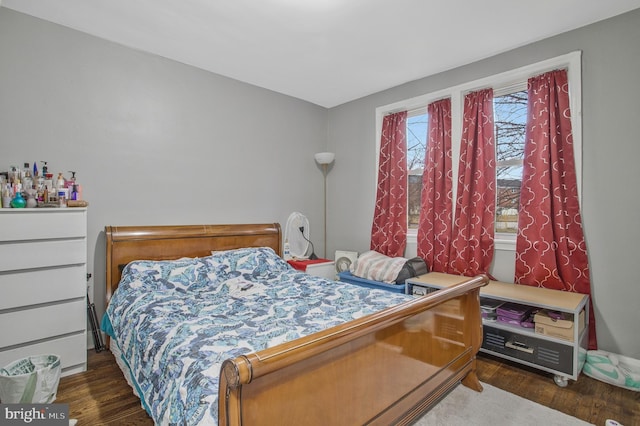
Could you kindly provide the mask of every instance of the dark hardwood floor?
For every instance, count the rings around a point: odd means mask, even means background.
[[[610,385],[583,375],[576,381],[569,381],[568,387],[560,388],[555,384],[551,375],[506,362],[498,358],[481,355],[478,361],[478,375],[481,381],[599,426],[604,426],[606,419],[613,419],[626,426],[640,426],[640,392],[635,392]],[[68,403],[70,407],[70,417],[78,420],[78,425],[152,425],[153,423],[141,407],[138,399],[132,392],[115,362],[111,353],[107,351],[96,353],[91,350],[88,354],[88,372],[61,378],[56,403]],[[511,422],[507,420],[503,425],[516,425],[517,421]],[[544,419],[540,419],[540,425],[545,424]]]
[[[478,358],[478,376],[481,381],[551,408],[560,411],[598,426],[604,426],[607,419],[613,419],[625,426],[640,426],[640,393],[614,386],[581,374],[577,381],[569,380],[568,385],[563,388],[556,385],[551,374],[517,364],[508,362],[496,357],[481,354]],[[545,424],[542,418],[540,424]]]

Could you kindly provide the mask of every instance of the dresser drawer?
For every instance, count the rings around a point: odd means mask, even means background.
[[[62,209],[25,209],[18,212],[14,211],[4,211],[0,212],[0,241],[17,241],[64,238],[86,237],[86,209]]]
[[[86,302],[84,298],[66,303],[55,304],[36,308],[4,312],[0,316],[0,329],[2,333],[0,340],[0,348],[68,334],[86,330]]]
[[[80,332],[80,333],[53,339],[53,340],[37,343],[3,351],[0,351],[0,366],[5,366],[14,361],[30,356],[45,354],[54,354],[59,356],[64,375],[64,370],[72,367],[81,366],[80,371],[86,369],[87,354],[86,349],[86,332]]]
[[[27,243],[23,242],[8,243],[0,244],[0,272],[39,268],[86,263],[86,238],[79,239],[39,241]]]
[[[83,264],[47,269],[28,270],[0,273],[0,311],[12,308],[25,307],[25,306],[70,299],[84,297],[86,293],[86,266]]]

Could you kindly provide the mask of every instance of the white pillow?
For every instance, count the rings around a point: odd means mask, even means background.
[[[391,283],[395,283],[399,273],[402,268],[408,259],[401,257],[392,258],[375,251],[369,251],[361,254],[351,266],[350,270],[353,275],[370,280]]]

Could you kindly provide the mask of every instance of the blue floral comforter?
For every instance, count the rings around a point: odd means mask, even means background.
[[[254,352],[328,328],[408,300],[409,296],[342,283],[311,276],[294,270],[270,248],[251,248],[212,253],[209,257],[166,261],[138,261],[130,263],[123,272],[123,277],[108,306],[101,327],[115,339],[129,368],[144,406],[156,424],[200,425],[217,423],[217,406],[219,371],[223,361],[244,354]]]

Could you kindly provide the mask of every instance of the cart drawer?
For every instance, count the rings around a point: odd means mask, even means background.
[[[483,341],[482,348],[494,352],[505,355],[531,363],[549,368],[568,375],[573,375],[573,346],[543,339],[538,338],[533,335],[491,327],[485,324],[483,327]]]

